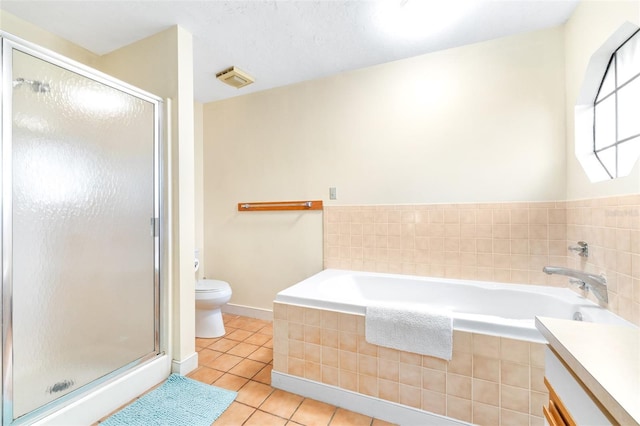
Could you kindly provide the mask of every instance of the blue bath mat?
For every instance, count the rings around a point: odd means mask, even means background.
[[[131,404],[99,424],[103,426],[201,426],[208,426],[224,412],[237,396],[237,392],[227,390],[205,384],[173,373],[161,386],[144,395]]]

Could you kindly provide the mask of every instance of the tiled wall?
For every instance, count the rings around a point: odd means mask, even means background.
[[[519,203],[326,207],[324,218],[324,267],[332,268],[558,286],[567,286],[568,278],[561,276],[548,276],[541,271],[544,265],[566,266],[590,272],[604,273],[608,280],[609,309],[640,326],[640,195],[551,203]],[[542,381],[544,362],[541,345],[504,338],[454,331],[454,354],[451,362],[371,345],[364,340],[364,317],[275,303],[274,308],[274,370],[343,388],[478,424],[541,425],[540,409],[547,397]],[[567,246],[582,240],[589,243],[589,257],[585,259],[567,250]]]
[[[640,326],[640,195],[627,196],[567,202],[567,237],[570,244],[581,239],[589,243],[589,256],[587,260],[575,256],[569,257],[569,266],[576,268],[598,273],[604,272],[607,278],[609,299],[608,308],[624,318]]]
[[[324,268],[334,268],[504,282],[567,286],[568,278],[560,276],[548,276],[541,271],[544,265],[568,266],[597,273],[605,272],[609,286],[609,309],[640,326],[640,195],[564,202],[358,206],[325,206],[324,223]],[[580,240],[588,241],[591,255],[586,260],[568,251],[566,247]]]
[[[482,425],[543,425],[542,406],[549,398],[543,383],[544,367],[544,345],[498,337],[454,331],[453,359],[449,361],[367,344],[364,335],[364,316],[274,303],[274,370],[454,418]]]
[[[549,264],[566,265],[567,260],[566,233],[566,203],[550,203],[402,205],[325,207],[324,267],[428,276],[539,284],[554,282],[554,278],[541,273],[542,267]]]

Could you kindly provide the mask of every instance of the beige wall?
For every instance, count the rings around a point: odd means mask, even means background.
[[[30,23],[20,19],[4,11],[0,10],[0,30],[1,30],[27,41],[48,49],[74,60],[89,66],[95,66],[99,60],[99,56],[87,50],[64,39],[42,29]]]
[[[204,184],[203,167],[204,163],[203,142],[203,104],[199,103],[195,103],[194,108],[194,127],[195,131],[194,138],[194,189],[195,203],[194,207],[195,225],[195,248],[200,249],[200,268],[196,275],[197,280],[203,278],[204,274],[204,206],[204,197],[203,192]]]
[[[571,267],[607,276],[609,303],[604,306],[627,320],[640,326],[640,208],[638,197],[640,190],[640,168],[638,164],[630,177],[591,184],[574,155],[574,121],[573,110],[590,57],[620,25],[628,21],[637,24],[640,16],[640,1],[609,2],[587,1],[580,4],[565,28],[566,119],[567,197],[554,203],[442,204],[330,207],[325,210],[324,267],[498,281],[567,286],[567,277],[545,275],[541,272],[542,266],[551,264]],[[588,242],[590,255],[586,260],[568,252],[566,247],[581,240]],[[593,295],[586,295],[596,302]]]
[[[275,293],[322,268],[322,220],[316,213],[236,213],[237,202],[301,199],[328,199],[328,187],[337,187],[338,200],[329,204],[376,204],[563,200],[565,196],[564,57],[562,28],[555,28],[416,57],[322,79],[204,105],[204,149],[206,274],[231,282],[234,293],[231,303],[270,309]]]
[[[595,183],[591,183],[582,168],[575,155],[574,130],[574,108],[584,78],[588,63],[593,53],[626,21],[638,25],[640,18],[640,1],[636,0],[629,1],[584,1],[579,4],[572,16],[565,26],[566,86],[566,112],[567,124],[566,128],[567,172],[567,199],[578,199],[635,193],[640,192],[640,168],[638,163],[629,177]]]

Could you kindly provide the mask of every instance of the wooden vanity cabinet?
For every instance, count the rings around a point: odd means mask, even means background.
[[[616,424],[600,404],[553,351],[547,347],[545,355],[545,377],[544,382],[549,392],[549,403],[543,407],[543,413],[547,424],[553,426],[604,426]]]
[[[545,376],[544,383],[549,392],[549,400],[547,405],[543,407],[543,413],[547,423],[551,426],[575,426],[576,422],[575,421],[562,401],[558,396],[554,389]]]

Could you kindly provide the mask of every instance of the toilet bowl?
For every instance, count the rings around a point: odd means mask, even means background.
[[[232,291],[228,283],[221,280],[203,279],[196,281],[195,297],[196,303],[196,337],[205,338],[211,338],[223,336],[225,332],[222,316],[221,307],[229,301],[232,295]]]

